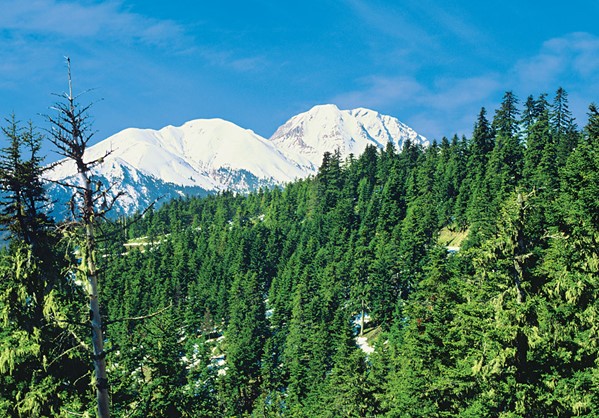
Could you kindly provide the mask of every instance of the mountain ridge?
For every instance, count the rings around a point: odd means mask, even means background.
[[[94,177],[106,184],[115,184],[114,192],[123,191],[127,193],[116,206],[116,214],[126,214],[143,209],[162,194],[170,198],[190,194],[206,194],[226,190],[245,192],[287,183],[316,173],[324,153],[338,150],[342,158],[361,154],[368,144],[383,148],[389,141],[399,150],[408,139],[426,146],[429,141],[395,118],[364,108],[341,110],[335,105],[317,105],[306,112],[293,116],[268,139],[220,118],[191,120],[179,126],[168,125],[158,130],[134,128],[128,128],[113,135],[87,149],[86,160],[92,160],[106,156],[103,163],[95,169]],[[48,173],[48,179],[55,182],[76,181],[76,170],[72,161],[64,161]],[[65,217],[65,188],[51,182],[49,186],[50,194],[57,196],[53,211],[57,218]]]

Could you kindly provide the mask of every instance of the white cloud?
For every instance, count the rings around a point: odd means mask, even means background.
[[[88,57],[91,65],[97,69],[106,64],[103,59],[115,59],[139,68],[142,63],[136,63],[132,57],[152,66],[170,66],[169,62],[163,59],[164,55],[176,60],[176,56],[199,57],[210,65],[241,73],[257,71],[267,66],[268,62],[263,56],[254,56],[230,50],[218,50],[211,46],[201,45],[189,29],[172,20],[161,20],[128,11],[119,0],[80,1],[64,0],[32,0],[12,3],[4,8],[0,16],[0,66],[0,76],[4,77],[3,85],[15,84],[13,80],[26,79],[20,75],[27,75],[27,80],[36,75],[31,72],[32,67],[40,67],[40,63],[61,60],[63,55],[78,55],[80,65],[83,57]],[[155,50],[147,54],[146,47],[159,49],[158,56]]]
[[[335,103],[343,107],[354,107],[363,106],[376,108],[385,106],[394,103],[407,101],[412,102],[420,99],[425,92],[425,88],[413,78],[407,77],[390,77],[378,75],[364,78],[357,82],[364,87],[338,95],[332,98],[331,102]]]
[[[418,81],[415,77],[402,77],[370,76],[359,81],[364,87],[333,97],[332,101],[346,107],[363,106],[382,107],[401,104],[405,106],[424,106],[431,110],[438,110],[459,109],[469,105],[483,102],[503,88],[498,74],[490,74],[485,76],[466,78],[437,78],[433,86],[426,86]]]
[[[409,57],[421,67],[432,61],[442,66],[455,61],[464,47],[470,52],[475,51],[477,55],[491,60],[495,59],[491,46],[494,42],[480,22],[469,16],[466,9],[439,2],[427,0],[408,0],[397,3],[373,0],[344,0],[362,26],[362,31],[374,33],[373,45],[380,44],[380,37],[387,37],[391,39],[386,48],[376,51],[374,59],[379,60],[378,54],[384,54],[383,59],[389,59],[389,44],[399,49],[404,57]],[[404,60],[402,64],[408,63]]]
[[[512,72],[521,87],[535,90],[554,89],[566,81],[575,88],[585,86],[592,90],[599,80],[599,38],[589,33],[572,33],[558,38],[554,38],[544,42],[538,53],[534,56],[523,59],[516,63]]]
[[[402,49],[414,53],[421,51],[433,51],[441,52],[442,48],[438,41],[421,24],[417,24],[406,7],[398,7],[380,4],[374,5],[370,2],[362,0],[346,0],[346,3],[353,12],[359,21],[363,23],[365,27],[373,31],[379,36],[384,35],[392,38],[402,45]]]
[[[536,54],[520,60],[503,73],[488,71],[467,77],[436,75],[430,80],[420,79],[417,71],[406,72],[402,66],[398,69],[404,74],[381,73],[358,79],[355,88],[333,97],[331,101],[345,107],[367,106],[377,109],[389,109],[406,115],[406,122],[410,122],[425,135],[435,138],[455,133],[468,135],[472,128],[472,124],[480,107],[487,107],[491,116],[494,107],[499,103],[504,92],[510,90],[523,97],[528,94],[553,93],[560,85],[570,93],[571,107],[580,124],[586,122],[586,107],[599,96],[599,38],[589,33],[572,33],[556,38],[550,39],[543,43]]]
[[[208,48],[204,48],[199,54],[212,65],[225,68],[231,69],[238,72],[249,72],[258,71],[269,65],[268,64],[268,60],[261,56],[257,56],[239,57],[231,51],[221,51]]]
[[[345,108],[353,108],[361,106],[369,107],[376,110],[390,112],[421,133],[431,139],[439,139],[443,136],[450,136],[455,133],[469,135],[471,131],[473,121],[481,106],[488,106],[492,99],[504,90],[499,74],[490,74],[484,76],[465,78],[438,78],[431,87],[421,83],[414,77],[398,77],[372,76],[359,80],[363,87],[334,97],[329,100]]]
[[[41,36],[51,36],[74,39],[81,38],[110,39],[117,39],[122,42],[142,42],[148,44],[162,46],[166,44],[177,47],[186,37],[184,28],[172,21],[154,19],[123,10],[121,3],[116,1],[94,2],[81,2],[50,0],[30,0],[3,5],[2,12],[0,16],[0,28],[23,35]]]
[[[433,88],[423,100],[426,104],[432,108],[440,109],[459,109],[467,106],[485,103],[492,96],[503,90],[503,84],[500,75],[493,73],[467,78],[458,78],[454,77],[438,79]]]

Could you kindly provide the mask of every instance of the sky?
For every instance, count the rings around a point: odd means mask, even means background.
[[[90,111],[96,142],[129,127],[158,129],[200,118],[223,118],[268,138],[289,118],[318,104],[333,103],[343,109],[366,107],[397,118],[431,140],[455,134],[469,136],[480,107],[486,107],[491,118],[505,91],[513,91],[523,104],[528,95],[548,93],[550,101],[560,85],[568,92],[570,105],[579,126],[586,124],[588,104],[599,101],[599,2],[592,0],[549,1],[493,0],[478,3],[470,0],[304,0],[300,1],[232,0],[211,1],[175,0],[163,1],[141,0],[0,0],[0,118],[15,114],[18,120],[32,122],[41,129],[48,128],[44,115],[68,88],[65,55],[71,58],[74,89],[83,104],[94,103]]]

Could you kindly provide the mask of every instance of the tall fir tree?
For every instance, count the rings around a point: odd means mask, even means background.
[[[231,416],[252,412],[254,402],[258,397],[261,384],[261,367],[268,330],[265,316],[264,297],[264,291],[255,273],[244,274],[239,272],[233,282],[231,290],[230,317],[226,332],[227,348],[227,370],[224,379],[227,397],[227,410]]]
[[[3,131],[9,143],[0,156],[0,182],[2,193],[0,225],[11,234],[9,246],[0,253],[0,320],[2,327],[0,334],[0,413],[4,416],[48,416],[61,414],[67,406],[78,410],[77,404],[84,397],[85,385],[78,384],[82,371],[78,349],[84,344],[79,340],[75,331],[68,323],[69,303],[74,293],[62,272],[66,265],[66,259],[61,253],[59,240],[52,223],[44,213],[46,201],[42,184],[42,159],[39,154],[41,139],[30,124],[27,128],[21,128],[13,115]]]
[[[578,137],[577,129],[574,118],[569,108],[568,94],[561,86],[556,92],[550,114],[550,124],[552,133],[555,139],[556,147],[556,164],[560,167],[564,165],[569,155],[576,145]]]

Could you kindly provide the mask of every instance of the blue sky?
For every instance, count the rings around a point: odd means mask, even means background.
[[[529,94],[549,93],[550,99],[560,85],[569,92],[570,105],[580,126],[585,124],[588,104],[599,100],[599,4],[596,0],[546,1],[441,1],[421,0],[389,1],[376,0],[230,1],[54,0],[0,1],[0,117],[15,112],[19,120],[30,120],[44,128],[42,115],[66,88],[65,54],[71,57],[76,91],[94,89],[80,100],[96,102],[92,111],[98,141],[128,127],[159,128],[197,118],[221,117],[267,137],[290,117],[317,104],[334,103],[343,108],[367,107],[396,117],[432,140],[457,133],[469,135],[480,106],[484,106],[492,113],[506,90],[513,90],[523,103]]]

